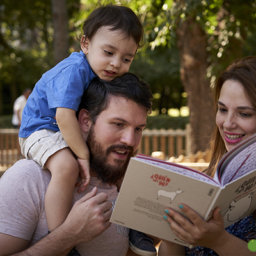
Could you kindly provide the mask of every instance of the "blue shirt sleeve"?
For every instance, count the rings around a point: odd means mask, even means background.
[[[77,111],[83,94],[88,85],[88,81],[87,81],[85,72],[80,69],[77,65],[74,65],[64,68],[61,73],[58,74],[55,78],[48,82],[47,99],[49,108],[56,108],[60,107],[69,108]]]

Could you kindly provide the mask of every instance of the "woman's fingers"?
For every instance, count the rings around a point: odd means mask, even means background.
[[[186,204],[182,204],[180,205],[179,206],[179,207],[182,213],[188,218],[191,223],[197,226],[201,226],[204,222],[203,218],[196,212],[188,206]]]
[[[208,245],[210,240],[218,238],[218,234],[225,229],[224,228],[223,219],[218,208],[214,209],[212,218],[206,221],[196,212],[187,205],[183,204],[179,206],[181,212],[176,211],[172,209],[166,209],[165,211],[167,215],[165,218],[169,223],[172,230],[177,237],[185,241],[190,244],[195,245],[202,245],[200,246]]]

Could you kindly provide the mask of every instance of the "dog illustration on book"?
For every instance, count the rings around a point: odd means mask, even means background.
[[[234,199],[230,204],[223,218],[229,222],[233,222],[237,221],[249,210],[252,203],[253,193],[250,193],[245,196],[241,198],[237,199]]]
[[[161,198],[159,197],[164,197],[170,199],[170,203],[171,202],[175,199],[177,195],[183,192],[181,189],[179,189],[175,191],[168,191],[162,190],[158,190],[157,195],[157,199]]]

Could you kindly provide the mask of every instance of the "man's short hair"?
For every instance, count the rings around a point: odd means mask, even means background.
[[[127,73],[119,77],[118,77],[111,81],[104,81],[97,77],[98,78],[93,79],[84,94],[81,101],[80,105],[79,110],[83,108],[89,111],[92,121],[95,121],[97,117],[101,112],[107,108],[109,101],[110,96],[118,96],[126,98],[131,100],[144,107],[150,113],[152,106],[152,94],[149,86],[135,75],[131,73]]]

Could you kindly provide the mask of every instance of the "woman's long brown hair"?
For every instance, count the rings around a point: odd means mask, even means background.
[[[215,113],[217,113],[217,105],[219,98],[221,89],[223,85],[226,80],[235,80],[241,83],[253,107],[256,109],[256,56],[249,56],[234,62],[221,74],[217,80],[215,88]],[[213,176],[216,170],[217,165],[221,158],[227,151],[223,139],[222,139],[217,126],[216,126],[212,136],[211,145],[211,160],[209,166],[205,171],[208,175]]]

